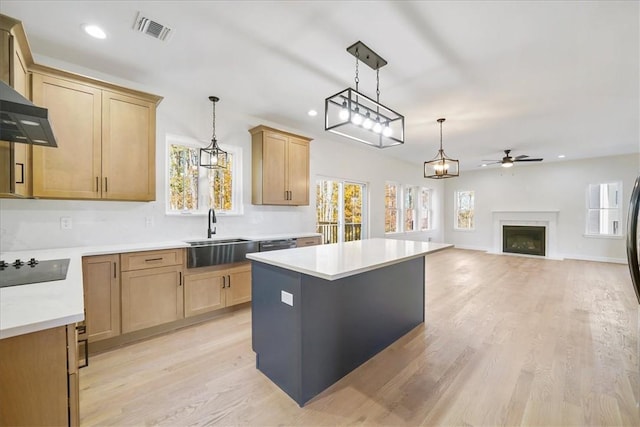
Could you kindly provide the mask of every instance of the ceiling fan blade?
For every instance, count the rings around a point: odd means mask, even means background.
[[[488,161],[490,160],[484,161],[483,159],[483,162],[487,162],[488,163],[483,163],[483,165],[489,166],[487,165],[499,164],[503,162],[499,161]],[[481,164],[480,166],[482,166]]]
[[[502,161],[501,160],[491,159],[484,159],[480,161],[485,162],[494,162],[498,163]]]
[[[518,156],[517,156],[513,158],[515,162],[516,161],[529,157],[528,155],[520,155]]]
[[[528,159],[514,159],[515,162],[536,162],[543,161],[543,159],[541,158],[530,158]]]

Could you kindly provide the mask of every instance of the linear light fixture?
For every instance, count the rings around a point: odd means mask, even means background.
[[[440,125],[440,148],[436,156],[431,160],[424,163],[424,177],[426,178],[439,179],[455,177],[459,176],[459,161],[448,157],[444,152],[442,145],[442,123],[447,119],[443,118],[439,118],[437,121]]]
[[[363,43],[358,41],[346,49],[356,58],[355,77],[355,89],[347,88],[325,99],[325,130],[379,148],[384,148],[404,144],[404,116],[379,102],[380,95],[379,84],[379,69],[388,63]],[[376,96],[375,100],[359,92],[359,61],[361,61],[376,71]]]
[[[220,148],[217,143],[215,122],[216,118],[215,111],[215,105],[219,100],[219,98],[215,96],[209,96],[209,100],[213,102],[213,127],[211,144],[205,148],[200,149],[200,166],[211,169],[225,169],[227,166],[227,162],[228,158],[227,153]]]

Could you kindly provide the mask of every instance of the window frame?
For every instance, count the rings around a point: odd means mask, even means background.
[[[165,198],[165,214],[169,216],[203,216],[207,215],[210,208],[208,204],[209,178],[208,168],[198,167],[198,209],[190,210],[174,210],[170,209],[171,204],[170,200],[171,196],[170,181],[170,150],[172,145],[178,145],[193,149],[199,150],[208,144],[205,142],[183,136],[166,134],[165,159],[165,189],[166,193]],[[233,210],[224,210],[216,209],[216,216],[240,216],[244,214],[244,209],[242,193],[243,186],[242,183],[242,147],[231,145],[225,145],[220,144],[221,148],[231,154],[232,160],[232,177],[231,194]]]
[[[586,206],[585,213],[585,231],[584,236],[591,238],[620,239],[624,237],[623,226],[623,221],[624,219],[622,206],[623,204],[623,183],[620,181],[607,181],[605,182],[593,183],[587,184],[585,192],[585,202]],[[597,211],[601,212],[606,211],[615,212],[618,219],[618,224],[617,233],[594,233],[589,230],[589,226],[590,212]],[[616,184],[616,200],[617,206],[614,208],[591,208],[592,202],[590,198],[591,194],[591,187],[596,185],[601,187],[605,185],[611,185]]]
[[[429,187],[419,185],[403,184],[393,181],[386,181],[384,197],[385,199],[385,234],[416,233],[433,231],[432,212],[433,189]],[[393,185],[396,189],[396,204],[395,208],[396,216],[396,231],[386,231],[387,217],[387,211],[394,208],[387,206],[387,187]],[[414,228],[408,231],[405,226],[406,215],[407,209],[411,209],[414,220]],[[413,208],[406,208],[407,191],[414,190]],[[429,202],[427,207],[423,209],[422,202],[422,191],[427,191],[429,195]],[[427,223],[427,228],[421,228],[421,221],[426,211]]]
[[[453,229],[456,231],[475,231],[475,190],[455,190],[454,193]],[[462,193],[471,193],[472,199],[471,206],[469,210],[472,214],[471,218],[472,218],[471,222],[470,227],[459,227],[459,221],[458,223],[460,209],[459,205],[460,195]]]

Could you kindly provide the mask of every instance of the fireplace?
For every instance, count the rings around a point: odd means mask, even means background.
[[[541,226],[529,226],[503,225],[503,252],[508,253],[513,253],[530,255],[545,256],[546,254],[545,242],[546,238],[545,233],[547,227]]]

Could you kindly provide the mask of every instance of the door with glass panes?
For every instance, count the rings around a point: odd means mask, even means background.
[[[316,220],[317,232],[322,234],[323,244],[366,239],[366,184],[348,181],[331,179],[318,179],[316,183]]]

